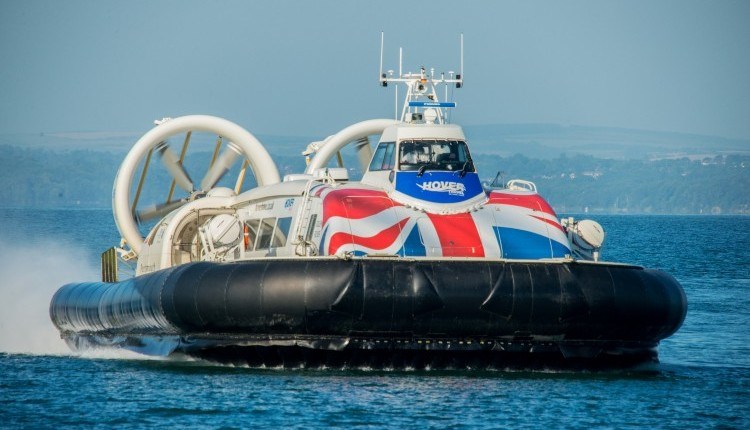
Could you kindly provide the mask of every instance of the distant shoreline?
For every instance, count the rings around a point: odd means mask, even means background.
[[[652,216],[656,217],[669,216],[700,217],[743,217],[750,216],[750,213],[724,213],[720,214],[692,213],[643,213],[637,212],[627,213],[605,212],[591,212],[587,213],[581,212],[558,212],[557,215],[561,218],[568,217],[581,218],[601,216],[621,216],[625,217],[638,216]],[[42,207],[32,206],[0,206],[0,210],[5,211],[9,210],[22,211],[104,211],[111,212],[112,208],[103,206],[88,207],[78,206],[46,206]]]

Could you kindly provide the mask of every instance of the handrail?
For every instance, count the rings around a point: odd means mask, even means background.
[[[514,179],[507,182],[507,189],[511,190],[526,191],[537,193],[537,188],[534,182],[518,179]]]

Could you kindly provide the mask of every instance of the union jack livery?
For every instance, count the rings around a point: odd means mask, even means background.
[[[532,182],[516,179],[482,184],[462,128],[449,122],[448,86],[462,87],[463,71],[438,74],[423,67],[417,73],[385,72],[380,67],[380,85],[401,84],[407,88],[399,119],[375,119],[357,123],[305,148],[306,170],[282,177],[262,144],[244,128],[221,118],[199,115],[161,120],[134,145],[117,172],[113,193],[113,211],[122,242],[102,254],[102,281],[63,285],[52,299],[49,316],[71,348],[105,347],[125,348],[149,355],[185,354],[205,359],[262,366],[300,367],[309,365],[420,368],[501,366],[585,360],[632,363],[656,359],[655,346],[681,326],[687,307],[684,293],[677,282],[664,272],[599,261],[605,231],[593,220],[560,219]],[[186,170],[189,143],[193,134],[209,133],[216,143],[208,170],[198,184]],[[139,200],[151,164],[162,165],[173,179],[165,201],[146,206]],[[356,151],[363,174],[359,181],[351,180],[339,152],[351,144]],[[218,185],[227,172],[237,172],[233,188]],[[243,180],[248,171],[255,175],[257,186],[246,190]],[[179,157],[168,142],[177,134],[182,144]],[[134,261],[136,268],[123,279],[122,269]],[[161,163],[149,163],[154,154]]]
[[[571,253],[567,237],[553,210],[539,195],[522,191],[489,192],[486,203],[475,210],[463,213],[445,214],[433,214],[407,207],[397,201],[391,200],[386,192],[358,187],[326,188],[319,193],[323,201],[322,232],[319,247],[319,255],[344,255],[348,253],[359,256],[371,254],[396,255],[403,257],[471,257],[523,259],[562,258]]]

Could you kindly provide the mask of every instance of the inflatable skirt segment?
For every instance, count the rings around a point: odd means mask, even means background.
[[[687,312],[686,294],[674,278],[661,271],[608,263],[390,259],[368,258],[346,260],[313,258],[248,261],[229,263],[190,263],[115,283],[90,282],[64,285],[52,298],[50,317],[74,351],[94,347],[119,347],[151,355],[185,354],[203,359],[255,366],[304,367],[308,366],[398,368],[441,368],[570,365],[624,364],[657,361],[656,346],[680,327]]]

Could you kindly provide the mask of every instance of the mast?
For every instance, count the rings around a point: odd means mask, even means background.
[[[461,88],[463,84],[463,34],[460,35],[460,72],[454,75],[454,71],[449,71],[447,78],[445,72],[435,73],[434,67],[429,69],[422,65],[418,73],[403,72],[403,48],[399,48],[399,63],[398,74],[395,78],[393,69],[383,73],[384,32],[381,32],[381,44],[379,81],[382,87],[387,87],[389,82],[406,85],[406,92],[401,110],[400,120],[407,123],[420,122],[443,124],[447,123],[447,109],[456,107],[456,102],[448,100],[448,87],[453,85],[457,88]],[[395,95],[396,99],[395,104],[396,118],[398,119],[399,104],[398,93],[398,85],[396,85]],[[438,89],[440,85],[444,86],[444,98],[440,100]]]

